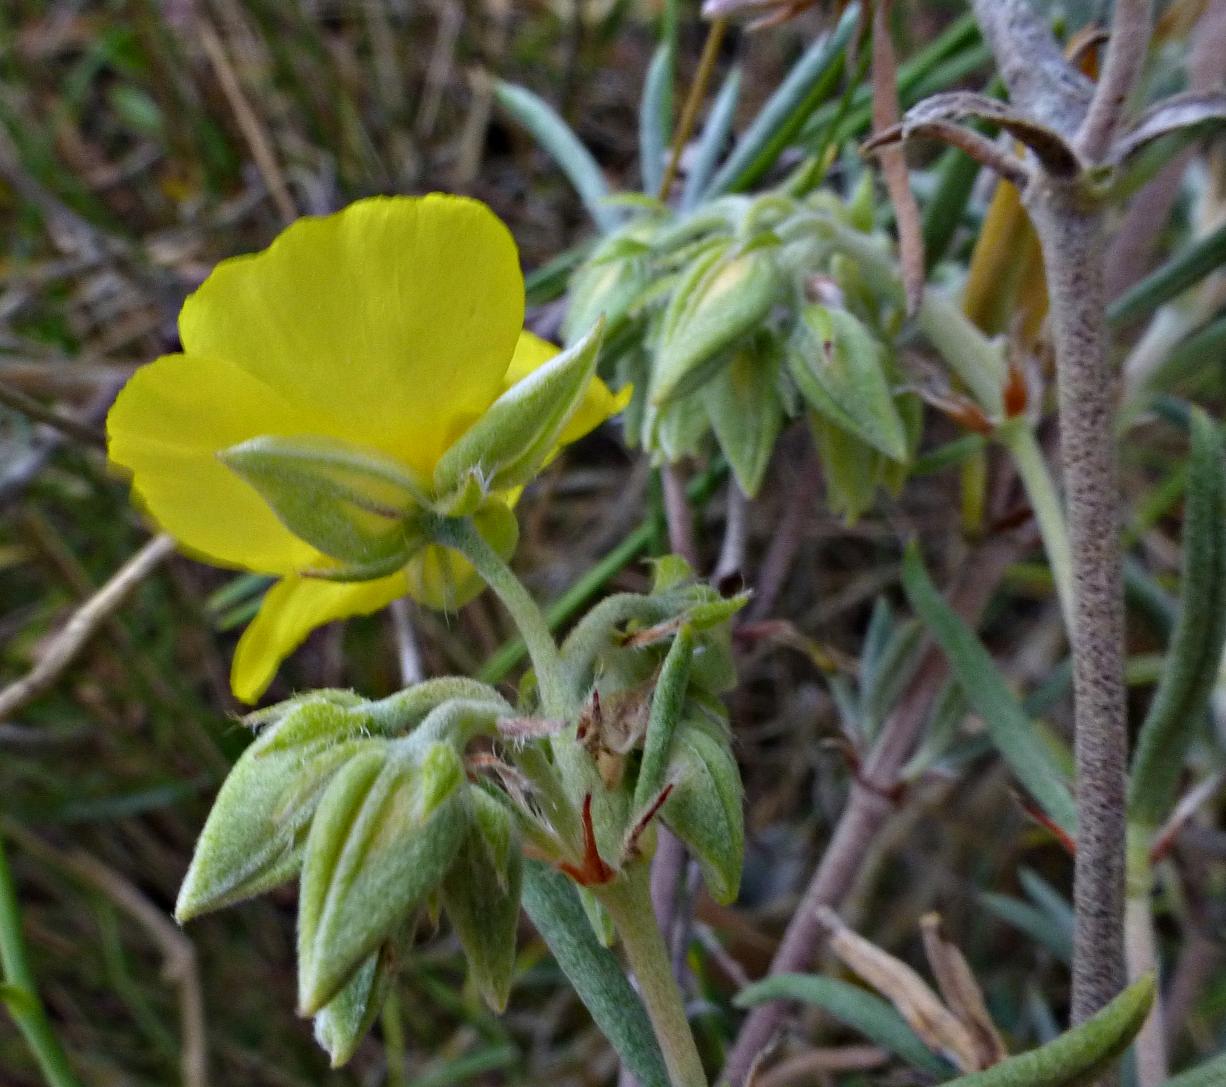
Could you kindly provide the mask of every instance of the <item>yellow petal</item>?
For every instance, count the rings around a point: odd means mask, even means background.
[[[247,703],[255,702],[268,687],[282,661],[316,628],[332,621],[352,616],[369,614],[386,606],[406,592],[407,585],[404,573],[365,582],[337,582],[291,575],[282,579],[268,591],[254,620],[247,628],[239,641],[232,664],[231,685],[236,697]]]
[[[572,443],[587,434],[608,418],[624,409],[629,402],[633,390],[628,385],[614,395],[600,378],[593,378],[580,405],[561,433],[558,444],[559,448]],[[510,365],[507,370],[502,391],[506,390],[556,355],[561,349],[526,330],[520,334]]]
[[[287,573],[312,560],[315,552],[286,529],[256,491],[215,457],[218,451],[263,433],[300,434],[318,433],[326,424],[311,412],[293,404],[256,377],[229,362],[188,355],[170,355],[140,368],[122,389],[107,418],[109,456],[114,463],[132,472],[135,496],[162,529],[174,536],[185,550],[212,562],[272,573]]]
[[[523,320],[523,283],[514,242],[506,228],[486,206],[470,199],[436,194],[422,198],[384,197],[362,200],[333,215],[303,219],[291,225],[263,252],[222,262],[184,305],[178,324],[186,352],[227,359],[263,379],[271,387],[339,423],[336,435],[395,456],[426,478],[454,433],[456,416],[470,421],[496,398]]]

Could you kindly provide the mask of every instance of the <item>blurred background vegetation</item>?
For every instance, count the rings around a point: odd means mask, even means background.
[[[529,86],[557,108],[593,151],[615,190],[637,187],[638,103],[662,13],[658,2],[615,0],[5,0],[0,12],[0,681],[25,675],[69,614],[147,540],[148,530],[101,453],[105,409],[132,368],[174,348],[179,304],[221,257],[263,247],[291,217],[333,210],[366,193],[452,190],[483,198],[511,225],[530,274],[590,235],[584,210],[560,171],[495,103],[491,75]],[[227,686],[230,652],[264,585],[174,557],[149,576],[53,687],[0,724],[0,809],[38,980],[65,1044],[89,1084],[183,1083],[185,1053],[207,1059],[208,1082],[242,1084],[593,1084],[612,1082],[615,1060],[526,922],[510,1012],[496,1019],[465,984],[459,945],[445,932],[406,963],[391,1013],[347,1069],[334,1073],[294,1012],[292,889],[176,929],[169,910],[214,792],[247,738]],[[933,459],[896,500],[886,496],[853,525],[821,505],[813,455],[803,425],[784,435],[748,525],[740,576],[761,594],[738,643],[742,683],[731,704],[747,795],[750,852],[741,902],[728,910],[700,900],[689,956],[689,990],[702,1045],[716,1055],[735,1031],[734,992],[763,969],[844,798],[853,764],[841,726],[849,697],[883,712],[916,662],[917,629],[898,618],[899,539],[918,531],[949,572],[966,554],[963,535],[988,532],[966,471]],[[920,915],[939,908],[975,967],[995,1012],[1020,1046],[1051,1036],[1063,1015],[1070,926],[1068,856],[1026,817],[972,720],[954,753],[916,774],[897,818],[866,860],[847,917],[897,954],[916,955]],[[660,487],[649,466],[624,451],[615,427],[588,438],[524,497],[517,567],[544,600],[558,600],[598,564],[605,585],[641,589],[649,576],[639,557],[668,550]],[[397,689],[410,627],[427,674],[480,671],[510,637],[505,619],[485,596],[456,615],[386,613],[318,631],[282,670],[272,696],[311,686],[352,686],[373,697]],[[1179,1058],[1215,1051],[1226,1036],[1226,975],[1222,945],[1226,848],[1219,798],[1182,839],[1158,914],[1189,995],[1172,1033]],[[1182,437],[1159,413],[1126,455],[1131,547],[1149,570],[1150,608],[1134,614],[1134,680],[1145,698],[1179,560]],[[1034,705],[1058,731],[1068,726],[1059,617],[1044,568],[1014,565],[983,629],[1003,669],[1022,687],[1054,696]],[[729,34],[719,62],[745,65],[741,120],[750,119],[832,15],[819,5],[774,31]],[[830,1020],[799,1018],[785,1046],[828,1054],[795,1083],[913,1083],[888,1055]],[[726,470],[716,458],[695,470],[698,548],[709,571],[726,530]],[[896,46],[904,61],[939,39],[963,9],[944,1],[898,3]],[[985,86],[993,73],[973,33],[929,71],[926,87]],[[853,152],[868,116],[844,109],[828,184],[847,197],[863,170]],[[39,1081],[16,1030],[0,1016],[0,1085],[26,1087]],[[982,186],[969,194],[947,254],[966,267],[989,199]],[[558,276],[530,276],[530,323],[548,335],[559,327]],[[687,88],[706,33],[693,2],[682,6],[679,88]],[[1161,49],[1177,65],[1199,5],[1172,3]],[[1176,376],[1209,402],[1222,400],[1221,354]],[[1159,264],[1195,227],[1185,198],[1143,264]],[[935,155],[912,178],[922,206],[939,182]],[[1225,765],[1221,732],[1196,751],[1208,774]],[[1062,6],[1070,30],[1099,12],[1090,2]],[[812,124],[780,158],[778,175],[801,159]],[[935,449],[960,434],[939,416],[928,440]],[[845,80],[807,108],[833,110],[848,85]]]

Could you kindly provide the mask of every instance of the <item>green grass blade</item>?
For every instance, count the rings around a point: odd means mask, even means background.
[[[529,861],[524,868],[523,906],[562,969],[605,1037],[644,1087],[669,1087],[669,1080],[660,1050],[642,1002],[627,980],[614,955],[597,941],[579,898],[567,878],[541,862]]]
[[[916,544],[909,545],[904,561],[903,584],[910,602],[945,652],[954,676],[962,686],[972,707],[983,719],[995,745],[1018,780],[1055,823],[1071,835],[1076,823],[1076,810],[1067,783],[1017,699],[1008,688],[991,657],[971,628],[949,607],[929,578]]]
[[[751,185],[774,164],[783,150],[790,144],[817,107],[830,95],[842,66],[844,52],[858,20],[858,5],[851,5],[833,31],[810,47],[767,101],[705,192],[706,197],[742,191]]]
[[[1226,479],[1222,438],[1216,426],[1201,410],[1194,410],[1191,419],[1191,452],[1183,533],[1184,545],[1180,611],[1159,685],[1139,734],[1129,790],[1129,813],[1132,820],[1153,828],[1163,821],[1173,804],[1186,750],[1203,715],[1216,678],[1226,638],[1226,540],[1222,539],[1226,516]]]
[[[1226,263],[1226,223],[1210,234],[1178,250],[1171,259],[1132,287],[1108,306],[1108,320],[1111,325],[1118,326],[1144,316],[1190,287]]]
[[[612,230],[622,218],[618,211],[604,203],[609,194],[608,185],[595,159],[573,131],[553,108],[539,96],[526,88],[506,81],[496,80],[494,85],[495,95],[500,105],[531,133],[544,150],[552,157],[569,179],[598,227],[603,231]]]
[[[662,182],[670,145],[673,120],[673,88],[675,75],[676,47],[673,41],[665,40],[657,48],[650,64],[645,81],[639,115],[639,140],[640,168],[644,193],[650,197],[658,195]]]
[[[745,1008],[773,1000],[790,1000],[817,1006],[836,1019],[920,1070],[939,1076],[948,1075],[949,1066],[929,1050],[890,1003],[860,987],[843,981],[819,975],[785,974],[771,976],[742,990],[734,1000],[738,1007]]]
[[[701,134],[692,167],[687,174],[679,206],[683,212],[688,212],[700,203],[709,186],[720,156],[732,130],[737,106],[739,102],[743,70],[738,66],[729,71],[712,106]]]

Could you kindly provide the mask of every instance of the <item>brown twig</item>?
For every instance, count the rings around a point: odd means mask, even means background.
[[[0,691],[0,721],[6,720],[53,685],[97,630],[123,603],[131,592],[174,551],[174,540],[161,533],[150,540],[112,576],[110,580],[76,611],[53,641],[37,664],[28,674]]]
[[[169,918],[165,911],[153,903],[130,880],[81,849],[62,851],[12,820],[3,819],[3,830],[29,854],[60,869],[97,890],[141,926],[158,946],[164,960],[164,978],[178,988],[182,1039],[180,1062],[183,1087],[207,1087],[207,1034],[201,984],[195,950],[190,940]]]
[[[804,970],[812,961],[824,934],[817,912],[820,907],[838,907],[852,887],[869,848],[893,810],[892,795],[900,770],[911,754],[928,718],[929,710],[947,676],[946,662],[938,649],[930,648],[899,704],[884,725],[878,741],[866,759],[824,853],[789,924],[768,971],[769,975]],[[978,550],[974,561],[961,564],[962,571],[969,571],[951,593],[950,604],[969,622],[979,615],[1023,543],[1013,536],[994,539]],[[742,1087],[757,1055],[764,1049],[784,1017],[786,1006],[778,1000],[757,1006],[744,1021],[726,1064],[722,1083]]]
[[[693,131],[699,109],[706,93],[727,26],[727,20],[721,17],[713,20],[709,28],[695,76],[681,114],[671,148],[669,157],[657,196],[662,202],[667,199],[678,171],[682,155]]]
[[[1102,159],[1118,133],[1128,102],[1138,80],[1148,47],[1152,24],[1152,0],[1115,0],[1112,25],[1102,74],[1097,84],[1087,113],[1077,134],[1076,141],[1081,152],[1089,161],[1096,162]]]

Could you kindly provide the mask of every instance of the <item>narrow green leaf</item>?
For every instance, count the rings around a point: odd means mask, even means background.
[[[992,659],[971,628],[945,602],[927,574],[917,544],[911,542],[904,557],[903,584],[912,606],[946,653],[952,672],[963,688],[972,707],[981,716],[997,748],[1017,779],[1056,824],[1072,836],[1076,823],[1076,809],[1066,781],[1014,695],[1009,690]]]
[[[801,129],[812,113],[831,93],[841,68],[845,49],[859,20],[859,5],[851,4],[833,31],[815,42],[794,66],[765,104],[703,194],[704,198],[747,189],[771,167]]]
[[[738,65],[729,71],[713,103],[699,139],[692,165],[687,174],[680,202],[682,212],[689,212],[699,205],[708,190],[711,179],[732,129],[739,100],[742,80],[742,68]]]
[[[1132,821],[1151,827],[1159,825],[1172,807],[1186,752],[1204,713],[1219,670],[1226,637],[1226,466],[1221,435],[1213,421],[1197,408],[1191,415],[1191,449],[1185,519],[1180,611],[1159,685],[1138,736],[1129,789],[1129,814]]]
[[[986,1070],[959,1077],[949,1082],[945,1087],[1084,1087],[1095,1082],[1120,1057],[1144,1022],[1153,1000],[1155,985],[1152,975],[1147,975],[1127,988],[1093,1017],[1047,1044],[1029,1052],[1011,1057]]]
[[[1043,910],[1030,904],[1008,896],[992,893],[981,893],[978,898],[989,911],[1008,924],[1029,936],[1044,947],[1064,963],[1072,963],[1072,932]]]
[[[949,1065],[932,1053],[889,1002],[856,985],[820,975],[785,974],[769,977],[742,990],[733,1001],[738,1007],[745,1008],[774,1000],[792,1000],[816,1006],[918,1069],[937,1076],[948,1075]]]
[[[618,211],[603,202],[609,195],[609,188],[597,162],[573,131],[553,108],[535,93],[521,86],[497,79],[494,84],[495,95],[499,103],[521,124],[528,130],[568,177],[597,226],[603,231],[609,231],[618,225],[622,217]]]
[[[1189,245],[1181,246],[1171,259],[1133,286],[1109,305],[1107,312],[1109,322],[1115,326],[1140,318],[1181,293],[1226,263],[1226,223],[1216,230]]]
[[[669,152],[673,119],[673,88],[675,72],[676,46],[673,40],[665,40],[657,47],[646,75],[639,114],[639,142],[640,168],[644,193],[653,197],[659,194]]]
[[[655,1035],[638,994],[631,987],[612,952],[599,944],[572,884],[562,874],[535,860],[525,864],[523,896],[524,908],[601,1031],[643,1087],[669,1087],[669,1079]]]
[[[1183,1072],[1166,1082],[1162,1087],[1217,1087],[1226,1082],[1226,1052]]]

